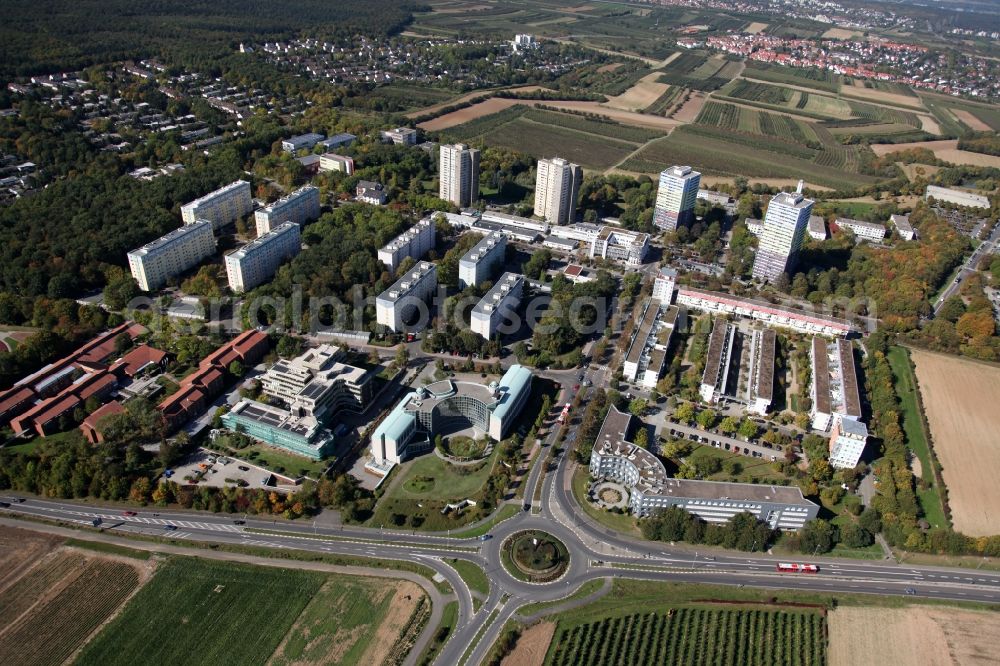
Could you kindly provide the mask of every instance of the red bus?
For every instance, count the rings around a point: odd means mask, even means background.
[[[558,423],[563,424],[567,422],[571,405],[570,403],[566,403],[560,414],[558,419]]]
[[[776,568],[777,572],[793,573],[817,573],[819,569],[818,565],[793,563],[777,563]]]

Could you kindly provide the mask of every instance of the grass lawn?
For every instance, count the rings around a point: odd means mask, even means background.
[[[453,465],[432,453],[418,457],[411,463],[405,472],[402,480],[387,497],[414,499],[430,498],[448,500],[461,500],[476,494],[482,487],[489,475],[499,451],[498,446],[484,463],[477,463],[467,466]],[[424,483],[418,483],[416,479],[424,479]],[[425,480],[432,479],[432,483]]]
[[[484,571],[480,567],[473,563],[466,560],[452,558],[445,561],[455,569],[472,592],[480,593],[484,599],[489,595],[489,581]],[[482,604],[482,600],[477,599],[474,594],[473,598],[474,606],[476,612]]]
[[[619,514],[597,508],[591,505],[586,498],[587,490],[590,480],[588,469],[579,465],[572,476],[572,488],[575,499],[589,517],[601,524],[626,534],[634,536],[642,536],[638,528],[636,519],[626,513]]]
[[[519,506],[515,504],[504,504],[493,516],[489,521],[475,528],[474,528],[451,535],[456,538],[466,538],[477,537],[487,533],[499,523],[518,514],[521,510]]]
[[[292,625],[328,578],[316,573],[203,560],[194,558],[171,558],[150,582],[132,598],[123,611],[82,652],[78,663],[107,665],[143,662],[201,664],[264,664],[271,656]]]
[[[457,623],[459,605],[457,601],[450,601],[444,607],[441,622],[432,640],[416,663],[421,664],[428,664],[432,663],[435,657],[450,636]]]
[[[578,588],[576,592],[562,599],[546,602],[541,602],[525,605],[518,609],[518,614],[525,618],[570,601],[584,598],[598,591],[602,587],[604,583],[603,579],[594,579],[586,582]]]
[[[948,525],[943,509],[941,498],[935,483],[929,441],[925,432],[919,408],[919,394],[910,359],[906,349],[897,346],[889,350],[887,357],[895,382],[895,390],[900,400],[902,423],[907,445],[920,461],[921,469],[921,478],[932,486],[925,490],[918,490],[917,494],[925,517],[932,526],[939,527]]]
[[[719,481],[733,481],[743,483],[766,482],[780,482],[789,479],[771,466],[771,461],[743,456],[709,446],[697,445],[686,459],[691,464],[702,458],[714,458],[719,460],[722,465],[725,461],[735,459],[741,466],[740,472],[734,476],[722,471],[718,472],[706,478],[706,480]],[[780,451],[774,454],[780,456]]]
[[[262,443],[256,443],[240,450],[230,450],[233,456],[238,457],[275,472],[292,476],[303,475],[317,478],[329,465],[331,460],[317,461],[268,446]]]

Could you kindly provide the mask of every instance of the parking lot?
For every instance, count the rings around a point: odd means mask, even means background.
[[[270,471],[247,462],[219,455],[207,449],[200,449],[185,460],[184,463],[173,468],[170,479],[181,485],[189,484],[219,487],[240,485],[249,488],[262,488],[277,489],[274,476]]]

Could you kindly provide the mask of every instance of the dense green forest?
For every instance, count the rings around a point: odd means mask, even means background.
[[[8,0],[3,3],[4,20],[0,26],[0,81],[17,76],[75,68],[122,59],[147,57],[178,50],[210,53],[233,47],[245,39],[274,39],[299,34],[329,36],[358,33],[383,34],[396,32],[409,22],[412,12],[421,8],[414,3],[391,0],[296,0],[292,2],[276,2],[265,0],[159,0],[153,3],[138,3],[127,0]]]

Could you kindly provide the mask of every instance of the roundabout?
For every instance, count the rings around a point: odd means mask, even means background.
[[[557,580],[563,576],[569,568],[570,558],[569,552],[565,544],[550,533],[540,530],[524,530],[512,534],[503,541],[501,548],[501,562],[509,574],[521,581],[532,583],[549,583]]]

